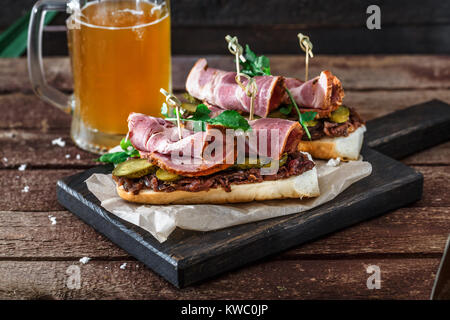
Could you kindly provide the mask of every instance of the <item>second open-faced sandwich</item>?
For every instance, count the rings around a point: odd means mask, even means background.
[[[254,107],[254,114],[259,117],[299,119],[299,112],[306,120],[302,122],[309,134],[304,134],[298,145],[300,151],[309,152],[313,158],[323,159],[340,158],[344,160],[354,160],[358,159],[363,140],[363,135],[366,130],[365,123],[354,109],[346,107],[342,104],[344,93],[340,80],[329,71],[322,71],[320,75],[306,82],[293,78],[286,78],[281,76],[261,75],[254,77],[258,89]],[[209,67],[206,59],[199,59],[195,64],[189,74],[186,83],[186,90],[190,95],[206,104],[216,115],[225,110],[235,110],[243,114],[248,114],[250,110],[250,99],[236,82],[236,72],[229,72]],[[248,79],[242,79],[243,84],[247,83]]]
[[[153,204],[229,203],[288,198],[307,198],[319,196],[319,189],[316,168],[309,154],[297,151],[304,132],[300,124],[295,120],[264,118],[247,122],[248,130],[232,130],[210,120],[201,131],[193,130],[187,126],[180,128],[170,121],[141,114],[131,113],[128,119],[129,132],[128,138],[134,148],[139,151],[140,158],[126,161],[118,165],[113,172],[113,178],[116,182],[119,196],[128,201]]]

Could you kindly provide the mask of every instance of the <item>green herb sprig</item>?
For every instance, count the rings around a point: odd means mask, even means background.
[[[246,62],[239,61],[242,68],[241,72],[251,77],[258,76],[271,75],[270,64],[270,59],[263,55],[258,56],[250,49],[249,45],[245,45],[245,56]]]
[[[95,161],[107,163],[112,163],[117,164],[125,161],[129,158],[135,158],[140,157],[139,151],[135,149],[132,145],[130,140],[125,140],[125,138],[123,138],[120,143],[120,146],[123,151],[116,152],[112,153],[107,153],[103,155],[97,159]]]
[[[242,72],[252,77],[257,76],[267,75],[271,75],[270,66],[270,62],[268,58],[264,55],[258,56],[252,51],[247,44],[245,47],[245,54],[246,62],[240,62],[242,68]],[[286,87],[285,89],[291,101],[291,104],[279,108],[280,112],[285,115],[289,115],[291,112],[293,107],[295,108],[298,114],[300,123],[304,129],[309,139],[311,140],[311,136],[306,123],[314,119],[317,113],[309,111],[302,114],[299,109],[290,91]]]
[[[191,117],[187,118],[180,118],[181,121],[194,121],[194,131],[206,131],[206,124],[221,125],[228,128],[235,129],[233,130],[241,129],[244,131],[251,130],[251,127],[246,119],[240,114],[234,110],[226,110],[214,118],[210,118],[210,114],[211,112],[205,104],[199,104],[195,112]],[[166,117],[166,120],[171,121],[177,120],[173,117]]]

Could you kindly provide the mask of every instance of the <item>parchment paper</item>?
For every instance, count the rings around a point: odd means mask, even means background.
[[[316,161],[321,195],[317,198],[304,200],[288,199],[225,205],[145,205],[129,203],[119,197],[116,192],[116,186],[110,174],[94,174],[86,180],[87,187],[101,202],[101,206],[118,217],[138,226],[149,232],[160,242],[164,242],[176,227],[184,229],[202,231],[209,231],[251,222],[305,211],[318,206],[331,200],[355,182],[369,175],[372,170],[371,164],[362,160],[346,162],[335,166],[330,166],[324,161]]]

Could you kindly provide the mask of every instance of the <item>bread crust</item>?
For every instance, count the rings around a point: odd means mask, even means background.
[[[326,160],[338,158],[338,156],[342,160],[358,160],[362,145],[364,133],[366,130],[366,126],[362,126],[347,136],[348,137],[327,138],[311,141],[301,141],[298,146],[298,151],[308,152],[313,158]]]
[[[160,205],[165,204],[222,204],[227,203],[250,202],[256,200],[268,200],[290,198],[308,198],[320,196],[316,167],[298,176],[294,176],[286,179],[271,181],[265,181],[258,183],[231,185],[231,192],[227,192],[221,188],[208,189],[208,191],[190,192],[186,191],[160,192],[156,192],[152,190],[141,190],[136,196],[131,192],[125,191],[122,186],[116,188],[119,196],[125,200],[132,202],[146,204],[156,204]]]

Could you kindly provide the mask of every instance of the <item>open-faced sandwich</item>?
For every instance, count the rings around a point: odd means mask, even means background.
[[[128,121],[129,130],[128,137],[130,144],[140,153],[140,158],[130,159],[119,164],[113,171],[113,178],[117,184],[118,195],[128,201],[151,204],[229,203],[288,198],[307,198],[319,196],[318,180],[315,165],[308,154],[297,150],[304,132],[299,122],[282,119],[264,118],[248,122],[235,111],[203,122],[204,130],[193,130],[187,125],[180,128],[171,121],[135,113],[130,114]],[[232,130],[220,124],[227,115],[230,119],[230,123],[244,123],[244,130]]]
[[[313,158],[323,159],[340,158],[344,160],[354,160],[358,159],[363,140],[363,136],[366,129],[363,121],[355,110],[347,107],[342,104],[344,93],[340,80],[329,71],[322,71],[319,76],[305,82],[297,79],[270,75],[270,68],[266,67],[264,72],[253,74],[258,89],[255,101],[254,110],[255,115],[262,118],[286,118],[296,120],[300,120],[306,131],[298,145],[299,150],[310,153]],[[201,101],[208,106],[214,114],[219,114],[225,110],[235,110],[243,114],[248,114],[250,110],[250,99],[235,81],[236,72],[227,72],[209,67],[206,59],[199,59],[195,64],[189,74],[186,83],[186,89],[190,96]],[[252,56],[247,55],[248,60],[256,55],[251,52]],[[253,73],[250,69],[243,71]],[[244,84],[249,80],[243,79]]]

